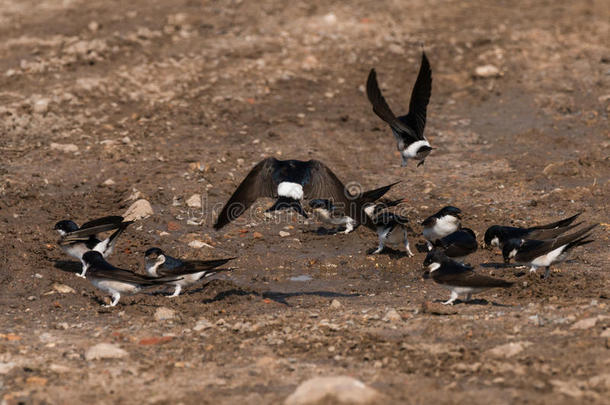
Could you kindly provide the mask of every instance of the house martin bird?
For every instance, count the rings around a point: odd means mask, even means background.
[[[581,212],[568,218],[551,223],[527,228],[523,228],[506,226],[494,225],[488,228],[485,233],[484,239],[486,246],[495,246],[501,249],[506,241],[510,239],[526,239],[541,240],[552,239],[581,224],[581,223],[571,225],[581,214]]]
[[[181,278],[176,276],[154,277],[146,275],[141,275],[128,270],[121,269],[112,265],[105,260],[100,252],[96,251],[89,251],[84,253],[82,260],[87,268],[86,277],[95,287],[112,296],[112,301],[110,305],[103,305],[107,307],[112,307],[116,306],[122,294],[130,295],[135,294],[146,288],[164,285],[169,282],[173,282],[177,281]]]
[[[477,274],[472,266],[458,262],[449,258],[444,252],[436,249],[428,253],[423,265],[428,267],[424,274],[425,279],[431,278],[442,287],[451,291],[450,299],[442,303],[445,305],[452,305],[460,294],[466,294],[466,301],[470,301],[472,293],[476,293],[493,288],[506,288],[511,286],[515,283],[479,274]]]
[[[451,206],[446,206],[434,214],[427,218],[422,222],[423,230],[423,237],[427,240],[428,250],[432,250],[434,242],[456,231],[461,228],[461,219],[459,215],[461,211],[459,208]]]
[[[545,267],[545,273],[543,278],[547,278],[550,273],[550,266],[554,263],[564,261],[567,257],[567,253],[574,248],[580,246],[593,242],[593,240],[586,239],[591,236],[590,231],[599,224],[594,224],[567,235],[560,236],[553,239],[541,240],[519,239],[511,239],[505,242],[502,251],[505,263],[509,263],[512,258],[519,264],[527,264],[531,265],[530,272],[536,272],[538,267]]]
[[[87,222],[79,228],[77,224],[70,220],[63,220],[56,223],[54,229],[58,231],[60,235],[58,243],[62,250],[69,255],[81,261],[83,265],[82,273],[77,276],[85,278],[86,268],[82,258],[85,252],[92,250],[100,252],[104,258],[109,256],[113,251],[119,235],[134,221],[129,221],[123,222],[124,218],[120,216],[108,216]],[[117,230],[107,238],[100,240],[97,235],[112,230]]]
[[[433,243],[435,248],[441,250],[450,258],[455,260],[462,261],[466,256],[475,252],[478,248],[478,243],[474,231],[469,228],[462,228],[442,238],[438,239]]]
[[[405,199],[400,199],[392,201],[387,201],[367,206],[365,209],[366,214],[372,219],[365,224],[370,228],[376,232],[379,240],[379,244],[376,250],[371,253],[376,254],[383,252],[385,245],[404,245],[408,257],[415,256],[410,249],[407,232],[406,223],[409,221],[407,217],[391,212],[387,211],[388,208],[399,205]]]
[[[229,271],[233,269],[215,269],[236,258],[209,260],[183,260],[172,257],[166,254],[159,248],[154,247],[149,249],[145,253],[145,263],[146,273],[152,277],[182,277],[174,281],[172,281],[166,283],[175,286],[174,293],[168,297],[175,297],[179,295],[182,289],[195,283],[204,278],[212,276],[223,271]]]
[[[278,198],[266,212],[284,209],[292,209],[306,218],[308,217],[301,204],[301,199],[330,199],[335,206],[343,209],[345,214],[360,222],[359,214],[362,210],[363,199],[365,195],[353,195],[330,169],[320,161],[314,160],[305,161],[293,160],[280,160],[270,157],[259,162],[249,173],[237,188],[221,211],[214,226],[217,231],[243,214],[258,198],[263,197]]]
[[[409,107],[409,112],[405,116],[396,117],[388,105],[380,90],[377,80],[375,69],[371,69],[367,81],[367,96],[373,107],[375,114],[389,125],[397,142],[397,147],[401,154],[403,168],[407,165],[408,158],[419,160],[418,166],[423,165],[426,158],[433,148],[423,134],[426,121],[427,107],[430,100],[432,79],[430,65],[426,56],[423,51],[419,73],[412,91]]]
[[[320,220],[327,223],[335,225],[345,225],[344,233],[346,234],[352,231],[362,222],[359,218],[366,214],[369,205],[380,198],[399,182],[396,182],[391,184],[374,190],[366,191],[357,197],[358,205],[363,208],[363,212],[357,213],[358,217],[354,218],[349,216],[349,212],[346,212],[345,207],[336,207],[330,199],[313,199],[309,201],[309,206]]]

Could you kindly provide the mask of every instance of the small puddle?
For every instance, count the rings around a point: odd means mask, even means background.
[[[300,276],[290,277],[289,279],[290,281],[301,282],[311,281],[313,279],[311,276],[307,275],[298,275]]]

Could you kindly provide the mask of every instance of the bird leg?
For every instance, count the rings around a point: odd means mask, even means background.
[[[118,292],[113,292],[112,295],[113,300],[112,301],[110,305],[102,305],[105,307],[112,307],[116,306],[119,301],[120,297],[120,293]]]
[[[343,232],[345,234],[347,234],[353,231],[354,228],[352,223],[350,222],[352,221],[349,221],[345,224],[346,228]]]
[[[472,297],[472,294],[471,293],[467,293],[466,298],[466,302],[470,301]]]
[[[458,298],[458,293],[452,290],[451,293],[450,299],[444,302],[441,303],[444,305],[453,305],[454,301]]]
[[[79,275],[78,273],[77,276],[82,278],[86,278],[86,276],[85,275],[88,269],[88,265],[81,259],[82,265],[82,271]]]
[[[403,229],[404,236],[405,242],[405,248],[408,255],[408,257],[413,257],[414,255],[410,249],[410,247],[409,242],[407,237],[407,233],[406,229]]]
[[[543,279],[545,279],[549,277],[550,273],[550,266],[546,266],[544,276],[543,274]]]
[[[529,271],[531,273],[536,273],[537,269],[537,266],[533,265],[532,265]]]
[[[433,249],[433,245],[430,241],[426,241],[428,251],[431,251]]]
[[[177,284],[176,283],[174,292],[173,294],[168,296],[168,298],[176,297],[180,294],[181,290],[181,285]]]
[[[378,234],[379,242],[379,244],[378,249],[371,253],[373,254],[377,254],[382,252],[384,248],[384,242],[387,236],[388,232],[389,231],[384,231]]]

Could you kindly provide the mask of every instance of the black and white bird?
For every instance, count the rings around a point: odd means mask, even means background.
[[[134,221],[124,221],[124,218],[120,216],[108,216],[87,222],[79,228],[77,224],[70,220],[63,220],[56,223],[54,229],[58,231],[60,235],[58,243],[62,250],[69,255],[81,261],[83,266],[82,271],[78,276],[85,277],[86,267],[82,258],[86,252],[93,250],[101,253],[104,258],[109,256],[113,251],[119,235]],[[104,239],[99,239],[98,234],[112,230],[116,230],[111,235]]]
[[[434,214],[427,218],[422,222],[423,230],[422,232],[425,239],[427,240],[428,250],[432,250],[434,243],[438,240],[456,231],[461,228],[461,220],[460,215],[461,211],[459,208],[451,206],[446,206]]]
[[[572,224],[581,214],[581,212],[570,217],[551,223],[527,228],[523,228],[506,226],[494,225],[488,228],[485,233],[484,239],[486,246],[495,246],[501,249],[506,241],[513,239],[526,239],[541,240],[552,239],[581,224]]]
[[[175,276],[159,277],[154,277],[138,274],[131,271],[118,268],[108,263],[98,251],[89,251],[84,253],[82,260],[88,270],[85,277],[98,289],[111,295],[112,299],[111,305],[103,305],[107,307],[115,307],[120,300],[121,294],[128,295],[132,295],[138,293],[144,289],[162,285],[164,285],[169,282],[175,282],[181,278]]]
[[[531,265],[530,272],[536,272],[537,268],[544,267],[545,271],[543,278],[548,278],[550,271],[550,266],[554,263],[564,261],[567,257],[567,253],[574,248],[580,246],[593,242],[593,240],[587,239],[591,236],[590,231],[599,224],[595,224],[581,229],[573,233],[546,240],[512,239],[505,242],[502,251],[505,263],[509,263],[512,258],[516,263]]]
[[[318,198],[309,201],[309,205],[315,214],[321,221],[334,225],[345,226],[344,234],[346,234],[354,230],[362,221],[361,217],[367,214],[367,208],[389,191],[394,186],[400,182],[396,182],[389,185],[381,187],[377,189],[366,191],[357,197],[358,206],[362,208],[363,212],[355,212],[357,216],[352,217],[345,209],[345,207],[341,207],[335,206],[331,200]]]
[[[461,261],[468,255],[477,251],[478,247],[478,243],[474,231],[469,228],[462,228],[440,239],[437,239],[434,243],[434,247],[441,250],[449,257],[455,260]]]
[[[175,287],[173,294],[168,297],[175,297],[179,295],[182,289],[196,283],[200,280],[214,275],[223,271],[229,271],[233,269],[215,269],[236,258],[219,259],[213,260],[183,260],[172,257],[166,254],[159,248],[154,247],[149,249],[145,253],[145,265],[146,273],[152,277],[168,277],[173,276],[181,278],[174,281],[172,281],[166,283]]]
[[[334,206],[342,209],[345,215],[352,217],[358,224],[366,216],[361,214],[365,194],[359,195],[353,195],[330,169],[320,161],[314,160],[305,161],[293,160],[280,160],[270,157],[259,162],[249,173],[237,188],[221,211],[214,226],[216,230],[220,229],[243,214],[258,198],[265,197],[278,199],[266,212],[285,209],[291,209],[308,218],[301,204],[301,199],[327,199],[333,202]]]
[[[411,250],[408,238],[406,225],[408,221],[408,218],[393,212],[387,211],[388,208],[396,206],[403,202],[404,198],[370,205],[365,208],[365,212],[372,219],[365,224],[377,233],[379,244],[376,250],[373,251],[372,254],[377,254],[382,252],[387,244],[395,246],[404,245],[408,257],[414,256]]]
[[[484,291],[493,288],[506,288],[511,286],[515,283],[479,274],[477,274],[472,266],[458,262],[449,258],[444,252],[436,249],[428,253],[423,265],[428,267],[424,274],[424,279],[431,278],[442,287],[451,291],[450,299],[442,303],[445,305],[452,305],[460,294],[466,294],[466,301],[470,300],[472,294]]]
[[[408,159],[414,159],[419,161],[418,166],[423,164],[426,158],[433,148],[424,135],[424,130],[426,122],[427,108],[430,99],[432,80],[430,64],[424,52],[422,52],[422,58],[419,73],[412,91],[410,101],[408,114],[396,117],[388,105],[380,90],[377,80],[375,69],[371,69],[367,81],[367,96],[373,107],[375,114],[389,125],[397,142],[397,147],[402,157],[402,167],[406,166]]]

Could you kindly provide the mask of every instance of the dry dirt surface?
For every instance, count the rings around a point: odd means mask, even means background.
[[[379,403],[607,403],[610,396],[609,208],[610,16],[608,1],[390,1],[325,2],[161,0],[107,1],[93,0],[0,0],[0,399],[3,404],[34,403],[281,404],[304,382],[314,377],[351,376],[375,390],[357,398]],[[595,242],[575,250],[568,261],[555,267],[548,281],[520,270],[493,265],[502,261],[499,252],[482,249],[468,259],[481,273],[516,281],[515,287],[478,294],[475,301],[442,307],[449,293],[421,275],[425,253],[366,255],[377,244],[376,235],[363,227],[347,235],[318,235],[318,223],[282,215],[270,219],[261,214],[269,199],[217,233],[212,228],[214,213],[255,163],[265,157],[323,160],[343,179],[370,188],[401,180],[388,196],[407,199],[401,209],[410,218],[412,247],[422,242],[420,221],[446,204],[461,207],[465,224],[481,235],[490,224],[537,224],[582,212],[582,221],[602,224],[594,231]],[[201,259],[237,256],[233,271],[170,300],[158,292],[122,298],[117,308],[102,308],[108,298],[76,275],[80,265],[61,252],[53,224],[68,217],[79,223],[106,215],[121,215],[136,199],[148,199],[155,213],[128,227],[110,261],[117,266],[143,272],[143,251],[155,245],[176,256]],[[433,68],[433,88],[426,133],[435,148],[423,167],[402,168],[390,130],[373,113],[364,93],[365,78],[373,66],[391,107],[403,113],[418,69],[422,42]],[[322,402],[337,403],[331,393]]]

